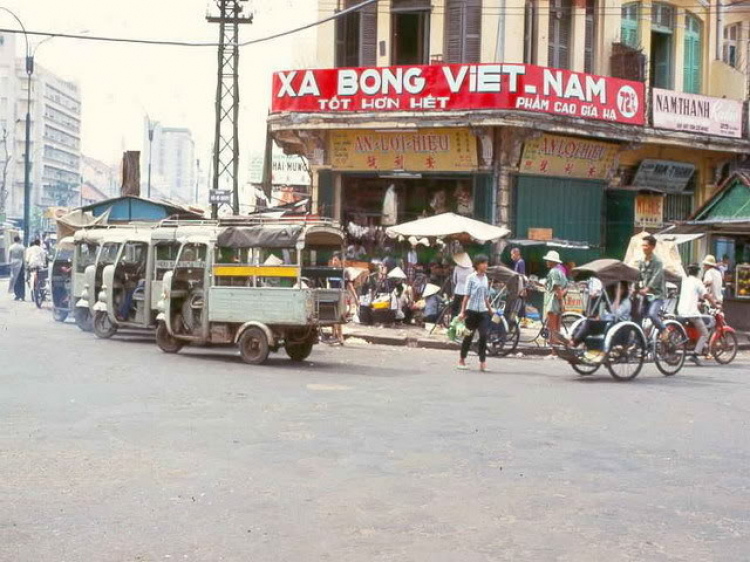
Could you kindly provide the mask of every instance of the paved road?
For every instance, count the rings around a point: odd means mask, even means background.
[[[605,375],[580,380],[559,360],[494,360],[491,374],[453,371],[454,355],[440,351],[364,346],[318,349],[301,368],[280,357],[257,369],[242,365],[233,353],[197,350],[166,357],[143,335],[102,342],[70,325],[53,324],[49,314],[9,300],[0,294],[0,562],[154,561],[490,561],[746,561],[750,550],[750,375],[747,358],[728,368],[687,368],[674,379],[663,378],[650,366],[634,383],[616,384]]]

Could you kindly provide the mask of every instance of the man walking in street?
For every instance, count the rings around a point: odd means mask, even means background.
[[[638,292],[644,298],[641,310],[641,317],[648,317],[663,340],[668,335],[664,330],[664,325],[660,316],[666,294],[666,279],[662,260],[655,255],[657,241],[654,236],[648,235],[643,239],[642,246],[645,258],[638,263],[639,275]]]
[[[463,338],[458,369],[467,370],[466,360],[473,340],[474,331],[478,331],[479,335],[478,344],[478,352],[480,363],[480,368],[482,372],[486,371],[486,345],[492,311],[490,303],[488,278],[486,274],[489,260],[486,255],[478,255],[474,261],[475,272],[469,275],[466,282],[466,293],[462,302],[460,317],[465,323],[466,328],[471,332]]]
[[[708,254],[702,263],[704,272],[703,273],[703,282],[706,288],[716,302],[720,304],[723,302],[723,276],[718,266],[715,256]]]
[[[23,301],[25,298],[25,284],[24,279],[25,275],[24,264],[25,249],[19,236],[14,236],[14,243],[9,247],[10,278],[8,292],[14,292],[14,301]]]
[[[714,306],[719,306],[712,294],[708,291],[699,277],[700,273],[700,267],[696,264],[687,267],[688,277],[682,280],[677,312],[679,316],[687,318],[692,326],[697,330],[700,336],[695,346],[694,353],[691,357],[691,360],[700,367],[701,363],[699,356],[703,354],[704,350],[709,338],[709,332],[699,309],[699,304],[701,300],[706,299]]]

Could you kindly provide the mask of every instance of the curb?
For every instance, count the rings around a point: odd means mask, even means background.
[[[344,339],[356,338],[364,341],[370,344],[397,347],[404,347],[424,349],[456,351],[460,350],[460,345],[450,341],[440,341],[411,337],[402,337],[356,334],[346,334]],[[526,356],[546,356],[551,354],[551,349],[546,347],[518,347],[515,353],[520,353]],[[746,351],[750,350],[750,335],[739,334],[740,340],[738,351]],[[743,336],[746,341],[742,342]]]

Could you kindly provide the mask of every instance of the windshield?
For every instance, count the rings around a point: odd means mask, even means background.
[[[76,261],[76,273],[83,273],[88,266],[95,264],[96,256],[99,246],[97,243],[89,243],[83,242],[76,245],[77,258]]]

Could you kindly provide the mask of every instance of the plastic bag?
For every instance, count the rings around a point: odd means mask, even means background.
[[[458,342],[471,332],[471,331],[467,329],[463,321],[461,321],[459,317],[455,317],[451,322],[448,331],[448,336],[450,340],[454,342]]]

